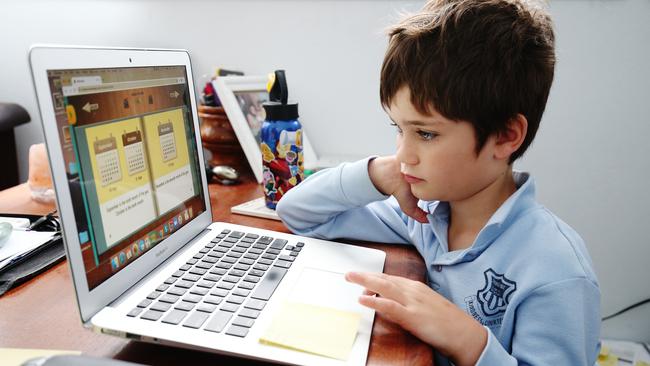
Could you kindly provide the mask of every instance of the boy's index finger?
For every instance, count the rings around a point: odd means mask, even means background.
[[[348,272],[345,276],[346,280],[361,285],[368,290],[387,298],[393,299],[401,304],[401,293],[395,282],[391,281],[390,276],[384,274],[370,273]]]

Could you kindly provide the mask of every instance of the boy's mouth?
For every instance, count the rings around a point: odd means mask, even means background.
[[[406,182],[410,184],[416,184],[422,182],[424,182],[424,180],[407,174],[403,173],[402,174]]]

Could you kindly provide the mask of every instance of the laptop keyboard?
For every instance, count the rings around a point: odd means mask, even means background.
[[[139,317],[146,320],[214,332],[240,337],[245,337],[304,245],[301,241],[295,245],[287,245],[287,240],[236,231],[231,231],[226,229],[199,251],[126,315],[130,317]]]

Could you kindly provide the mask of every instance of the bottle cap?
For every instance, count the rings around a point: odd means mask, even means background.
[[[299,117],[298,110],[298,102],[288,102],[288,89],[284,70],[276,70],[273,74],[269,75],[269,82],[267,86],[270,101],[263,103],[263,108],[265,109],[267,121],[290,120],[295,120]]]

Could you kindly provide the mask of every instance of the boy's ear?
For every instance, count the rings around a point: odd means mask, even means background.
[[[527,119],[521,114],[517,114],[515,117],[511,118],[507,124],[506,130],[497,134],[495,143],[494,156],[497,159],[507,159],[515,152],[516,152],[523,143],[526,136],[528,124]]]

